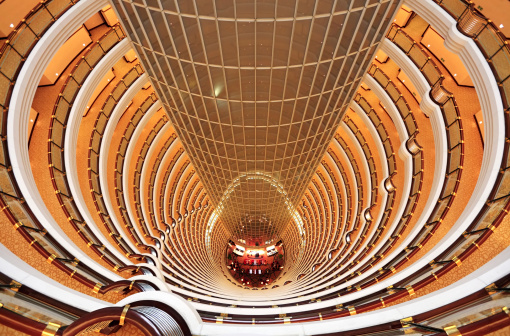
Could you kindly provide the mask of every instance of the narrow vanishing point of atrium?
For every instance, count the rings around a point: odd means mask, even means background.
[[[339,336],[372,335],[510,336],[510,46],[510,0],[0,0],[0,336],[112,336]]]

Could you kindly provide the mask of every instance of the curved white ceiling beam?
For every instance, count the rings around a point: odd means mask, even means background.
[[[126,256],[103,235],[102,230],[97,226],[102,224],[96,222],[90,213],[82,192],[78,176],[78,170],[76,162],[78,137],[81,122],[83,118],[83,113],[95,90],[102,79],[118,60],[126,54],[131,48],[127,38],[121,41],[114,47],[96,65],[87,78],[78,92],[70,111],[66,127],[65,142],[64,159],[66,167],[66,174],[70,190],[77,208],[84,220],[106,248],[110,251],[120,260],[128,265],[134,264]],[[135,247],[134,251],[138,251]],[[147,264],[145,266],[152,266]]]
[[[486,188],[495,184],[502,160],[505,141],[505,124],[502,99],[495,77],[487,61],[473,40],[460,33],[457,29],[457,22],[439,6],[432,1],[408,0],[404,3],[436,29],[445,40],[445,47],[460,57],[474,84],[483,115],[485,139],[484,150],[481,169],[476,185],[471,198],[465,209],[473,209],[473,213],[478,212],[489,195],[492,188]]]

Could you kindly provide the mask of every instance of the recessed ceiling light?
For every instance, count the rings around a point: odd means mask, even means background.
[[[454,74],[454,76],[457,76],[457,74]]]
[[[11,23],[10,26],[12,29],[14,27],[13,23]]]
[[[30,122],[33,122],[33,119],[31,119]]]
[[[430,47],[430,44],[428,44],[428,47]]]
[[[499,28],[504,28],[504,26],[505,25],[501,24],[500,23]]]
[[[54,75],[58,76],[60,74],[57,73]]]

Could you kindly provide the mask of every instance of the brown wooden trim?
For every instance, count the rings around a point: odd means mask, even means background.
[[[150,300],[144,300],[142,301],[138,301],[131,304],[131,307],[144,306],[152,306],[162,310],[172,317],[176,321],[180,327],[185,336],[192,336],[191,332],[187,324],[182,316],[176,311],[172,308],[162,302]]]
[[[118,324],[119,319],[122,314],[124,307],[106,307],[108,308],[99,309],[83,316],[67,327],[64,331],[63,336],[73,336],[78,334],[86,328],[102,321],[112,320]],[[135,326],[147,336],[163,336],[160,330],[148,319],[143,315],[135,310],[129,309],[125,315],[125,322]]]

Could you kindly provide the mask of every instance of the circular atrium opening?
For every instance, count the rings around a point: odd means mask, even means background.
[[[226,264],[231,276],[241,285],[250,288],[255,288],[266,289],[271,284],[279,278],[284,268],[285,258],[284,249],[281,239],[278,243],[271,245],[262,245],[258,244],[253,246],[229,241],[226,251]]]

